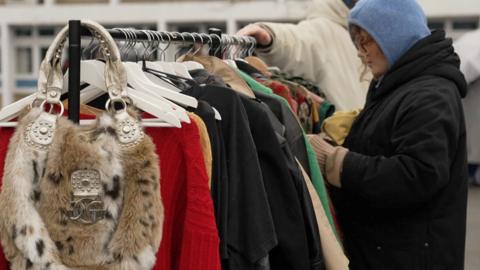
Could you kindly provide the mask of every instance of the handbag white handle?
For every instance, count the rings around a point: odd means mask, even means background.
[[[117,102],[121,102],[125,104],[124,98],[127,97],[127,79],[126,72],[122,64],[119,50],[112,37],[104,27],[94,21],[88,20],[82,20],[81,25],[91,31],[94,36],[99,40],[103,56],[105,60],[105,81],[110,100],[109,104]],[[51,104],[61,104],[60,98],[63,87],[63,76],[61,66],[61,56],[68,37],[68,24],[59,32],[50,46],[41,64],[39,73],[38,86],[38,90],[36,100],[44,101],[42,104],[46,103]]]

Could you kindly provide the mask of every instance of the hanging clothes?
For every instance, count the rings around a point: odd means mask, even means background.
[[[284,129],[281,123],[276,133],[273,128],[267,112],[268,108],[257,101],[242,97],[242,101],[247,112],[252,133],[259,157],[264,183],[270,206],[278,240],[278,244],[269,256],[272,269],[324,269],[324,264],[321,252],[318,230],[309,195],[304,191],[302,186],[303,176],[299,175],[294,161],[291,156],[286,156],[284,151],[290,154],[286,141],[282,134]],[[281,145],[288,149],[282,150]]]
[[[311,177],[313,183],[318,192],[321,199],[326,212],[331,224],[336,228],[338,227],[335,223],[332,215],[333,207],[330,202],[325,185],[316,157],[315,153],[312,148],[306,137],[302,134],[303,140],[306,147],[307,153],[308,165],[310,169]],[[272,90],[266,87],[259,83],[249,76],[243,72],[239,70],[236,71],[242,76],[254,91],[266,94],[270,96],[288,106],[288,102],[284,99],[274,94]],[[288,116],[290,110],[287,109],[287,114]],[[285,119],[285,116],[279,118]]]
[[[208,181],[208,185],[210,189],[211,187],[212,175],[212,166],[213,168],[212,161],[212,148],[208,130],[207,129],[206,125],[202,119],[201,118],[201,117],[193,113],[188,113],[189,117],[194,121],[196,126],[198,127],[200,139],[200,143],[205,164],[205,167],[207,171]]]
[[[247,84],[238,76],[234,70],[220,59],[215,57],[193,56],[188,55],[184,57],[183,61],[195,61],[203,65],[206,70],[210,73],[221,77],[231,88],[252,98],[256,97]]]
[[[227,235],[229,249],[227,257],[223,257],[225,269],[257,269],[255,264],[267,256],[278,243],[269,205],[264,187],[262,174],[255,145],[252,137],[247,114],[237,94],[230,89],[213,86],[196,86],[183,92],[184,93],[205,101],[216,108],[222,116],[221,126],[224,136],[227,157],[228,179],[228,190],[222,191],[228,193],[228,209],[224,209],[228,214]]]
[[[162,177],[162,196],[165,208],[165,219],[163,235],[164,235],[157,258],[157,264],[153,269],[157,270],[178,269],[220,269],[219,244],[219,239],[213,211],[213,204],[208,187],[208,178],[204,164],[200,141],[199,130],[194,121],[190,124],[183,124],[181,128],[147,128],[146,132],[151,136],[157,148],[158,155],[162,157],[160,165]]]
[[[296,167],[293,161],[294,166],[288,166],[286,162],[282,157],[282,151],[279,143],[271,140],[272,136],[283,138],[284,126],[278,123],[276,134],[270,126],[272,121],[275,116],[268,117],[268,107],[256,101],[250,100],[246,97],[240,96],[246,111],[248,115],[248,119],[253,138],[255,142],[266,191],[272,212],[272,216],[275,223],[275,229],[279,242],[277,246],[269,255],[270,268],[275,269],[311,269],[323,269],[323,260],[320,248],[315,245],[320,243],[315,219],[311,205],[311,201],[308,196],[303,202],[306,207],[301,206],[298,195],[302,193],[296,193],[295,181],[289,175],[293,176],[294,174],[285,172],[281,173],[283,168]],[[226,87],[221,79],[212,79],[214,76],[201,72],[196,71],[191,73],[198,75],[197,82],[202,83],[209,80],[221,86]],[[310,218],[298,216],[294,216],[301,214],[305,207],[310,210]],[[298,205],[296,211],[291,210],[289,215],[294,215],[290,219],[285,213],[285,209],[290,208],[294,205]],[[307,220],[314,220],[309,222],[310,226],[308,238],[306,235]],[[312,246],[308,247],[308,242],[305,238],[312,239]],[[296,234],[301,237],[299,241],[294,241]],[[275,254],[292,254],[289,256],[278,256]],[[283,192],[283,196],[277,196],[278,192]],[[303,251],[299,248],[299,244],[304,246]],[[304,197],[309,194],[305,192],[301,195]],[[286,226],[290,226],[290,229],[283,230]],[[310,262],[310,253],[314,254]],[[306,256],[302,259],[297,255]],[[231,90],[224,88],[224,92]],[[300,173],[296,173],[297,179]],[[258,121],[264,119],[263,123]],[[286,146],[285,142],[280,144]],[[283,186],[278,184],[283,182]],[[298,229],[293,229],[292,225]],[[276,154],[271,151],[277,151]]]
[[[227,245],[228,239],[227,226],[228,214],[227,216],[228,204],[228,181],[225,145],[219,121],[215,119],[215,113],[212,107],[205,101],[199,100],[199,104],[195,112],[204,122],[207,128],[212,148],[212,174],[211,193],[214,204],[216,221],[220,239],[220,253],[222,258],[227,257],[228,251]]]

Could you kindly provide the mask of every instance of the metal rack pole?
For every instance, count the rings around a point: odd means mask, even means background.
[[[69,20],[69,70],[68,93],[68,118],[75,123],[79,123],[80,105],[80,72],[81,50],[81,22],[78,20]]]
[[[92,36],[91,32],[87,29],[81,26],[81,22],[78,20],[69,20],[69,64],[68,107],[69,105],[68,114],[69,119],[76,123],[79,123],[80,105],[80,72],[81,50],[81,36]],[[197,34],[193,35],[189,33],[184,34],[180,33],[168,33],[159,31],[155,32],[165,41],[178,42],[186,42],[197,43],[201,42],[205,44],[211,43],[210,51],[210,55],[220,57],[221,51],[219,49],[222,45],[222,41],[221,39],[222,33],[221,29],[211,28],[208,35],[206,34]],[[135,35],[135,40],[150,40],[151,36],[146,34],[145,31],[139,30],[132,30]],[[113,38],[119,40],[126,38],[124,32],[114,29],[108,29],[108,31]],[[197,35],[201,35],[204,39],[199,39]]]

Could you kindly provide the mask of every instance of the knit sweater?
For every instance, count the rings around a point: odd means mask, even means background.
[[[165,211],[163,238],[157,257],[157,264],[153,270],[201,270],[205,269],[220,270],[219,238],[214,215],[213,204],[208,185],[208,179],[200,143],[200,135],[197,127],[192,120],[192,124],[183,124],[181,129],[173,128],[147,128],[146,132],[153,140],[157,148],[157,153],[160,159],[162,195]]]
[[[201,147],[199,131],[194,121],[189,124],[183,124],[182,128],[147,128],[146,132],[152,139],[156,146],[156,151],[160,158],[161,182],[161,191],[165,214],[163,229],[163,236],[160,248],[157,254],[157,262],[153,270],[200,270],[207,269],[220,270],[219,239],[213,209],[213,204],[208,185],[208,179]],[[0,133],[0,176],[0,189],[2,184],[4,165],[4,161],[7,151],[10,138],[15,130],[11,128],[1,128]],[[8,270],[8,265],[0,245],[0,270]]]

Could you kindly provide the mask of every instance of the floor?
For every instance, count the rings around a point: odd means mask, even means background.
[[[469,190],[468,212],[467,229],[466,256],[465,270],[480,270],[480,187],[475,187],[471,186]]]

